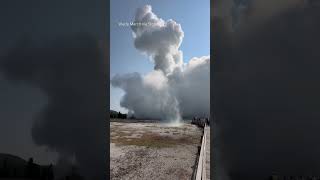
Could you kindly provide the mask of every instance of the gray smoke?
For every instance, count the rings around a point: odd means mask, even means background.
[[[47,147],[51,150],[59,153],[59,163],[68,164],[74,163],[79,169],[80,174],[101,179],[105,176],[106,158],[106,120],[105,114],[106,98],[105,87],[106,77],[102,60],[100,47],[98,47],[98,41],[87,34],[78,34],[68,37],[63,37],[53,41],[43,42],[40,45],[27,38],[23,40],[14,48],[9,50],[7,54],[0,59],[0,69],[4,74],[8,80],[23,82],[25,84],[31,85],[42,90],[47,97],[48,103],[44,110],[37,116],[32,128],[32,136],[34,141],[37,145]]]
[[[213,44],[215,64],[214,73],[215,88],[213,93],[215,106],[214,110],[215,116],[214,160],[215,167],[214,179],[256,180],[267,179],[273,172],[284,175],[315,175],[319,176],[320,157],[319,153],[320,147],[318,141],[320,124],[319,95],[320,55],[319,51],[320,29],[320,7],[313,1],[273,1],[251,0],[241,14],[238,26],[232,26],[227,16],[216,16],[212,19],[214,40]]]
[[[188,63],[183,63],[182,51],[179,49],[183,39],[184,34],[180,25],[173,20],[164,21],[152,12],[151,6],[147,5],[138,9],[135,16],[135,20],[132,26],[135,47],[140,51],[149,56],[154,65],[154,70],[144,76],[136,73],[114,76],[111,81],[112,86],[120,88],[125,92],[120,104],[123,107],[128,109],[130,113],[134,113],[136,117],[143,118],[152,118],[168,120],[178,120],[182,117],[204,116],[209,116],[209,97],[210,85],[209,80],[210,66],[210,57],[206,56],[198,58],[194,58]]]

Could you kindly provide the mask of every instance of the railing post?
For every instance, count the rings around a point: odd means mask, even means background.
[[[198,163],[197,171],[196,176],[196,180],[206,180],[206,168],[205,170],[206,162],[206,137],[207,139],[206,134],[206,124],[203,131],[203,133],[200,152]]]
[[[205,168],[206,162],[206,126],[205,124],[204,131],[204,141],[203,156],[203,163],[202,178],[204,180],[206,180],[206,166]]]

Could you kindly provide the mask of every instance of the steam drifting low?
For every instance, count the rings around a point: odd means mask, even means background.
[[[216,10],[212,19],[214,40],[213,44],[215,63],[214,116],[215,114],[214,147],[213,159],[215,164],[213,179],[234,180],[254,180],[267,179],[274,173],[279,175],[294,176],[320,176],[320,147],[318,143],[319,139],[320,99],[319,93],[320,59],[319,47],[320,33],[320,10],[319,1],[311,0],[284,0],[280,1],[274,0],[265,1],[261,0],[240,1],[230,0],[214,1],[213,5]],[[238,15],[234,16],[236,8]]]
[[[106,165],[105,162],[105,151],[107,146],[105,142],[106,133],[105,122],[105,81],[100,49],[97,45],[98,43],[96,39],[87,33],[81,33],[71,36],[63,36],[56,40],[49,40],[44,48],[35,48],[38,44],[31,40],[27,37],[22,39],[15,48],[11,49],[6,56],[0,59],[0,69],[7,79],[13,81],[18,81],[41,89],[47,96],[48,100],[46,108],[38,115],[32,127],[32,137],[36,145],[47,147],[51,150],[58,152],[59,156],[57,167],[59,172],[55,172],[55,175],[64,175],[65,171],[69,171],[68,166],[75,164],[81,174],[89,179],[103,179]]]
[[[152,8],[149,4],[145,6],[137,9],[135,17],[135,22],[132,28],[135,48],[147,55],[154,64],[154,69],[146,75],[142,75],[136,72],[122,75],[117,74],[111,80],[111,85],[122,89],[125,93],[120,103],[121,106],[129,110],[129,114],[133,114],[139,118],[148,118],[179,121],[182,117],[203,116],[209,116],[209,96],[210,86],[209,82],[210,64],[210,56],[197,57],[193,58],[187,63],[183,63],[183,53],[179,48],[182,42],[184,35],[181,25],[171,19],[166,21],[160,18],[152,12]],[[138,24],[149,24],[151,25],[141,26]]]

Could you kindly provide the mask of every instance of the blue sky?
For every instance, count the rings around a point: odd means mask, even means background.
[[[180,48],[183,52],[183,56],[184,62],[188,62],[193,57],[198,57],[208,55],[210,54],[210,0],[111,0],[110,33],[110,75],[111,79],[115,74],[123,74],[137,72],[144,74],[148,73],[153,69],[153,65],[148,58],[136,49],[134,47],[132,33],[130,27],[122,27],[118,26],[118,22],[128,22],[133,21],[136,9],[147,4],[151,5],[154,13],[159,17],[165,20],[172,19],[181,25],[184,32],[184,38]],[[123,94],[122,90],[110,86],[110,109],[127,113],[127,110],[120,107],[120,101]]]

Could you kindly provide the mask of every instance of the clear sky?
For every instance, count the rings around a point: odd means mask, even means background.
[[[118,26],[118,22],[128,22],[133,21],[136,9],[147,4],[151,5],[154,13],[159,17],[165,20],[172,19],[181,25],[182,29],[184,32],[184,38],[180,48],[183,52],[183,56],[184,62],[188,62],[193,57],[198,57],[208,55],[210,54],[210,0],[128,0],[111,0],[110,33],[110,50],[111,54],[110,59],[110,79],[116,74],[123,74],[137,72],[144,74],[150,72],[153,68],[153,64],[140,52],[134,48],[132,33],[130,27],[122,27]],[[120,101],[123,94],[122,90],[110,86],[110,109],[127,113],[127,110],[120,107]]]

